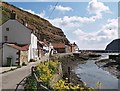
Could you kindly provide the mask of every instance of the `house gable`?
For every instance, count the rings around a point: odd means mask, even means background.
[[[30,36],[31,38],[31,30],[26,27],[22,24],[16,20],[8,20],[7,22],[2,25],[2,41],[5,42],[5,38],[7,35],[7,41],[9,42],[21,44],[30,44],[31,40]]]

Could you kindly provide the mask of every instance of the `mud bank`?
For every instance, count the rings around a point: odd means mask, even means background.
[[[119,80],[120,78],[120,66],[115,60],[107,59],[103,59],[96,61],[95,64],[103,69],[103,70],[107,71],[118,78]]]

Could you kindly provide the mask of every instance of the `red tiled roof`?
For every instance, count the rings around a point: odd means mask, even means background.
[[[23,46],[21,46],[14,44],[6,44],[9,46],[13,48],[17,49],[21,51],[27,51],[29,49],[29,45],[28,44]]]
[[[63,43],[52,43],[53,48],[65,48],[65,44]]]

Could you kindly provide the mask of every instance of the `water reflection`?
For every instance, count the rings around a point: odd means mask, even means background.
[[[118,89],[118,79],[109,73],[110,72],[105,71],[97,66],[95,63],[95,60],[88,60],[87,62],[83,64],[79,64],[74,70],[75,72],[78,76],[79,77],[80,77],[82,81],[87,82],[88,86],[93,87],[95,88],[96,86],[96,84],[99,80],[102,84],[101,89]],[[102,54],[101,59],[106,58],[108,58],[108,54]]]

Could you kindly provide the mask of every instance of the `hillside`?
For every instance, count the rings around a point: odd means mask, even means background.
[[[24,19],[24,22],[26,22],[28,26],[31,30],[35,30],[34,31],[39,40],[43,41],[45,39],[48,41],[50,41],[54,43],[59,43],[59,42],[67,44],[69,43],[69,41],[66,37],[64,33],[61,29],[54,26],[48,21],[36,15],[34,15],[30,13],[20,9],[16,7],[5,2],[4,2],[0,3],[0,5],[2,7],[0,7],[2,11],[2,19],[0,19],[0,25],[4,23],[8,20],[10,19],[10,15],[12,11],[12,10],[16,12],[17,16],[17,20],[22,23]]]
[[[120,51],[120,39],[116,39],[112,41],[112,42],[107,45],[106,50],[109,50]]]

